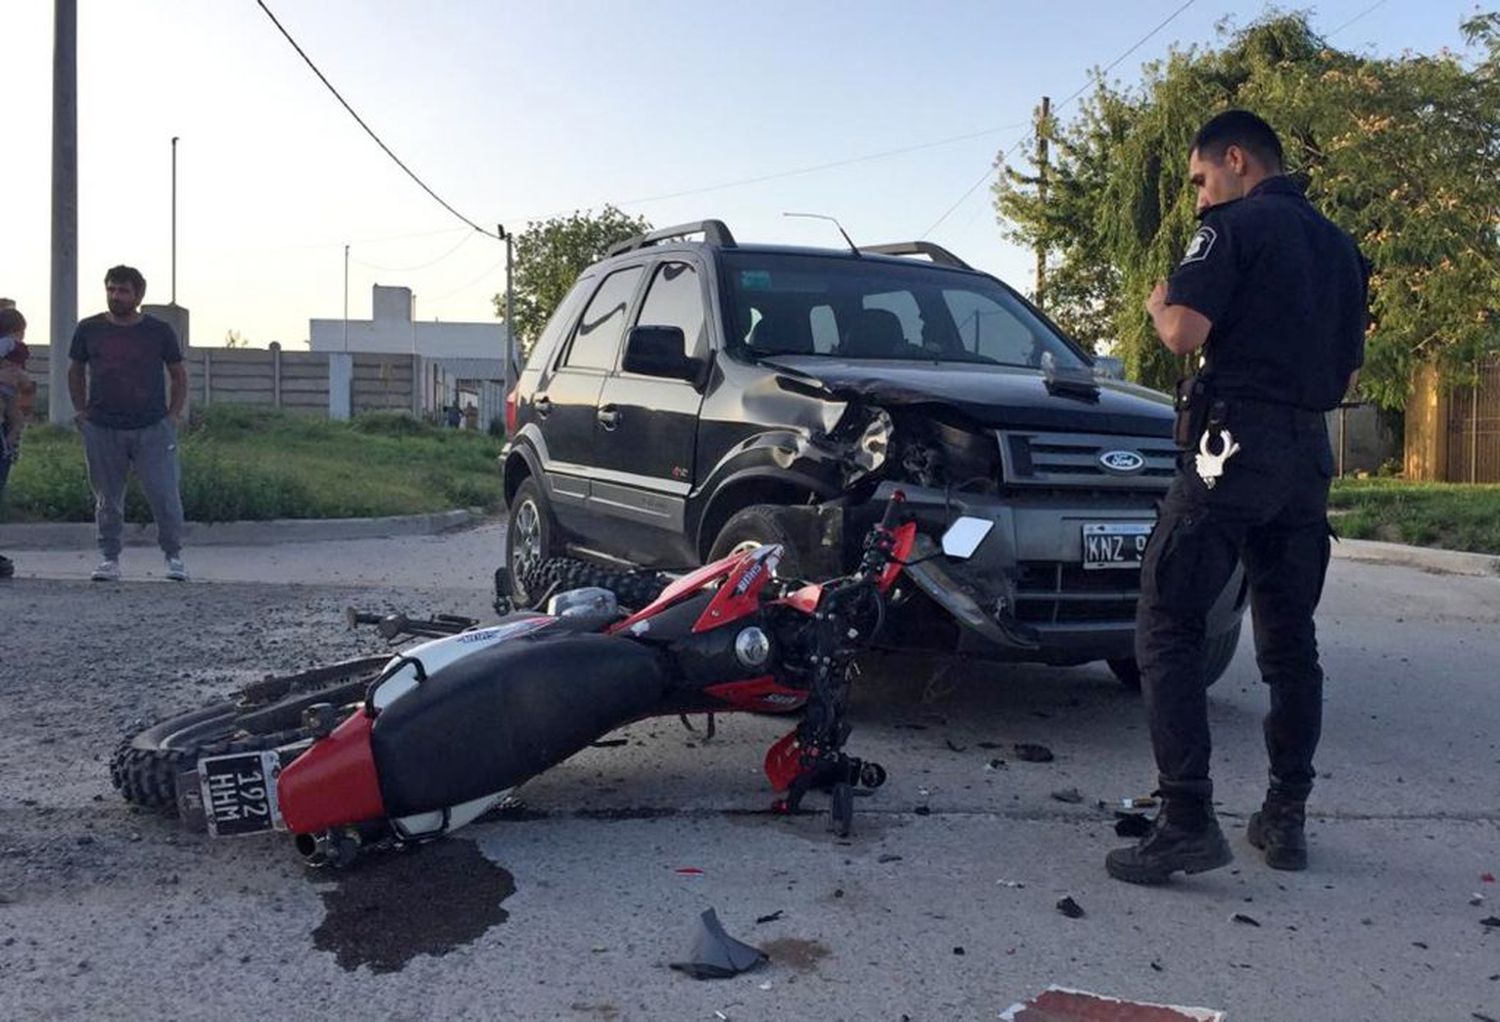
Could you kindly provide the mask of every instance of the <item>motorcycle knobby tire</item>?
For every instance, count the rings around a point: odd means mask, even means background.
[[[162,721],[121,742],[111,757],[109,767],[112,784],[130,803],[175,814],[177,806],[177,778],[204,757],[270,749],[311,737],[311,732],[301,726],[301,711],[317,703],[328,703],[341,707],[360,703],[368,686],[389,659],[389,655],[375,655],[253,683],[227,699]]]
[[[671,581],[663,574],[646,570],[616,571],[574,558],[556,557],[540,561],[519,581],[533,603],[533,609],[541,609],[550,596],[578,588],[599,587],[614,592],[621,608],[634,611],[649,605]]]

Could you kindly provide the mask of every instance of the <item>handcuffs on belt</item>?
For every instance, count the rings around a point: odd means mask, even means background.
[[[1193,437],[1197,435],[1197,451],[1194,468],[1207,489],[1212,489],[1224,472],[1225,462],[1241,449],[1226,426],[1227,409],[1223,401],[1212,398],[1211,376],[1205,371],[1185,378],[1177,383],[1175,403],[1177,418],[1173,436],[1180,447],[1189,449]],[[1210,446],[1216,433],[1221,441],[1218,453],[1214,453]]]

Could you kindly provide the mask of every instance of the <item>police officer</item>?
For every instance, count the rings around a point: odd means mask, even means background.
[[[1241,562],[1248,578],[1258,666],[1271,694],[1263,729],[1270,767],[1266,800],[1249,821],[1248,838],[1274,869],[1304,869],[1308,858],[1303,824],[1321,723],[1322,685],[1313,617],[1324,583],[1331,539],[1325,508],[1334,465],[1323,414],[1337,405],[1362,366],[1368,270],[1352,239],[1315,210],[1283,171],[1281,142],[1266,121],[1246,111],[1230,110],[1211,119],[1196,135],[1189,153],[1190,182],[1196,190],[1200,224],[1171,280],[1156,287],[1145,305],[1161,341],[1175,356],[1203,350],[1204,368],[1179,386],[1179,445],[1186,448],[1144,556],[1136,645],[1163,805],[1152,831],[1136,845],[1109,852],[1105,866],[1112,877],[1134,883],[1162,883],[1176,872],[1196,873],[1227,865],[1233,856],[1213,812],[1204,656],[1206,613]]]

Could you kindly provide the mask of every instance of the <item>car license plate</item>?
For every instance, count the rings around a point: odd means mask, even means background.
[[[276,795],[276,776],[279,772],[279,757],[274,750],[261,751],[204,758],[197,765],[204,813],[209,832],[215,836],[238,836],[281,828],[282,822]]]
[[[1083,550],[1083,568],[1092,569],[1136,568],[1140,566],[1148,538],[1153,528],[1153,523],[1087,523],[1082,526]]]

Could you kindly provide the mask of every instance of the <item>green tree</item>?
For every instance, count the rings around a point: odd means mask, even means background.
[[[528,355],[546,322],[583,270],[601,258],[612,245],[650,230],[651,224],[643,218],[630,216],[607,204],[598,214],[586,210],[540,222],[528,222],[526,229],[515,237],[513,263],[514,318],[513,330],[523,354]],[[497,314],[502,320],[505,315],[505,293],[494,296]]]
[[[1434,360],[1449,383],[1469,378],[1479,356],[1500,346],[1500,14],[1480,14],[1464,23],[1470,53],[1371,58],[1333,49],[1297,14],[1272,16],[1230,36],[1222,49],[1175,51],[1164,61],[1148,64],[1140,87],[1122,91],[1101,80],[1072,123],[1045,125],[1058,159],[1049,169],[1049,201],[1039,202],[1034,178],[1009,168],[996,185],[997,211],[1011,238],[1029,246],[1041,245],[1049,255],[1048,310],[1087,343],[1112,340],[1134,378],[1155,386],[1167,386],[1182,368],[1158,343],[1141,306],[1154,281],[1170,273],[1195,226],[1194,199],[1186,180],[1186,152],[1196,128],[1217,110],[1236,106],[1256,110],[1282,134],[1289,172],[1304,185],[1312,202],[1353,235],[1373,263],[1371,328],[1361,386],[1365,395],[1390,408],[1403,405],[1415,364]]]

